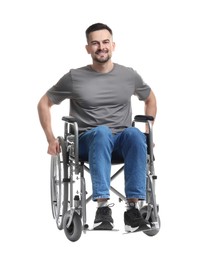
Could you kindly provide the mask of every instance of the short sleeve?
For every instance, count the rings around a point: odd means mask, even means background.
[[[72,84],[71,71],[66,74],[53,86],[46,92],[47,95],[54,104],[59,104],[64,100],[72,97]]]
[[[149,95],[151,90],[150,86],[149,86],[145,83],[140,75],[135,71],[135,91],[134,95],[136,95],[139,99],[140,100],[144,100],[142,101],[146,100]]]

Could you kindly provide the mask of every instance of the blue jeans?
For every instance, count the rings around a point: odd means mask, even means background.
[[[106,126],[99,126],[83,133],[79,138],[79,155],[80,159],[90,162],[89,163],[92,182],[93,196],[93,200],[95,201],[100,198],[110,198],[110,185],[111,163],[112,160],[119,161],[119,160],[124,161],[125,191],[126,199],[130,198],[145,199],[146,193],[146,159],[147,155],[146,138],[144,134],[138,129],[134,127],[130,127],[117,134],[113,135],[110,129]]]

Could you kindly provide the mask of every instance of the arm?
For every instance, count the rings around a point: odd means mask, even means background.
[[[56,155],[59,151],[59,144],[57,138],[56,139],[52,131],[51,122],[51,116],[50,109],[53,104],[50,100],[47,95],[44,95],[40,100],[37,107],[38,109],[38,113],[40,122],[46,136],[48,144],[49,144],[48,149],[48,153],[51,155]]]
[[[155,96],[152,90],[151,90],[149,95],[145,101],[145,115],[153,116],[154,118],[155,119],[157,111],[156,97]],[[146,129],[147,134],[148,133],[148,129]]]

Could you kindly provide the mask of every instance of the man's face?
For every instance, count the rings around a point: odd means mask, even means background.
[[[103,30],[99,30],[94,32],[91,32],[89,35],[88,41],[88,45],[86,45],[86,49],[89,55],[90,53],[93,60],[99,63],[104,63],[108,61],[112,56],[112,52],[113,52],[115,47],[115,43],[114,43],[111,35],[108,30],[104,29]]]

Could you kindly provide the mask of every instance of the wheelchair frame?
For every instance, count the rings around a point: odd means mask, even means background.
[[[90,172],[90,171],[85,162],[79,160],[79,143],[78,145],[79,136],[78,125],[76,119],[70,116],[61,118],[65,121],[64,128],[64,137],[60,136],[58,138],[61,151],[57,156],[51,156],[50,186],[51,194],[51,205],[53,217],[59,230],[63,229],[67,238],[73,242],[78,240],[84,231],[88,230],[87,220],[86,205],[92,198],[92,194],[87,198],[86,184],[85,182],[84,171]],[[146,201],[139,201],[140,207],[140,211],[143,217],[150,222],[151,230],[143,231],[147,236],[154,236],[160,231],[160,219],[158,214],[159,208],[156,202],[155,188],[155,184],[157,177],[155,174],[154,164],[153,143],[153,130],[152,125],[153,117],[150,116],[136,115],[131,126],[135,126],[136,121],[148,124],[149,133],[147,134],[147,169],[146,192]],[[120,200],[126,201],[126,197],[113,187],[110,185],[110,190],[119,197]],[[111,176],[111,181],[115,179],[124,169],[124,165],[120,169]],[[80,188],[74,191],[74,186],[77,181]]]

